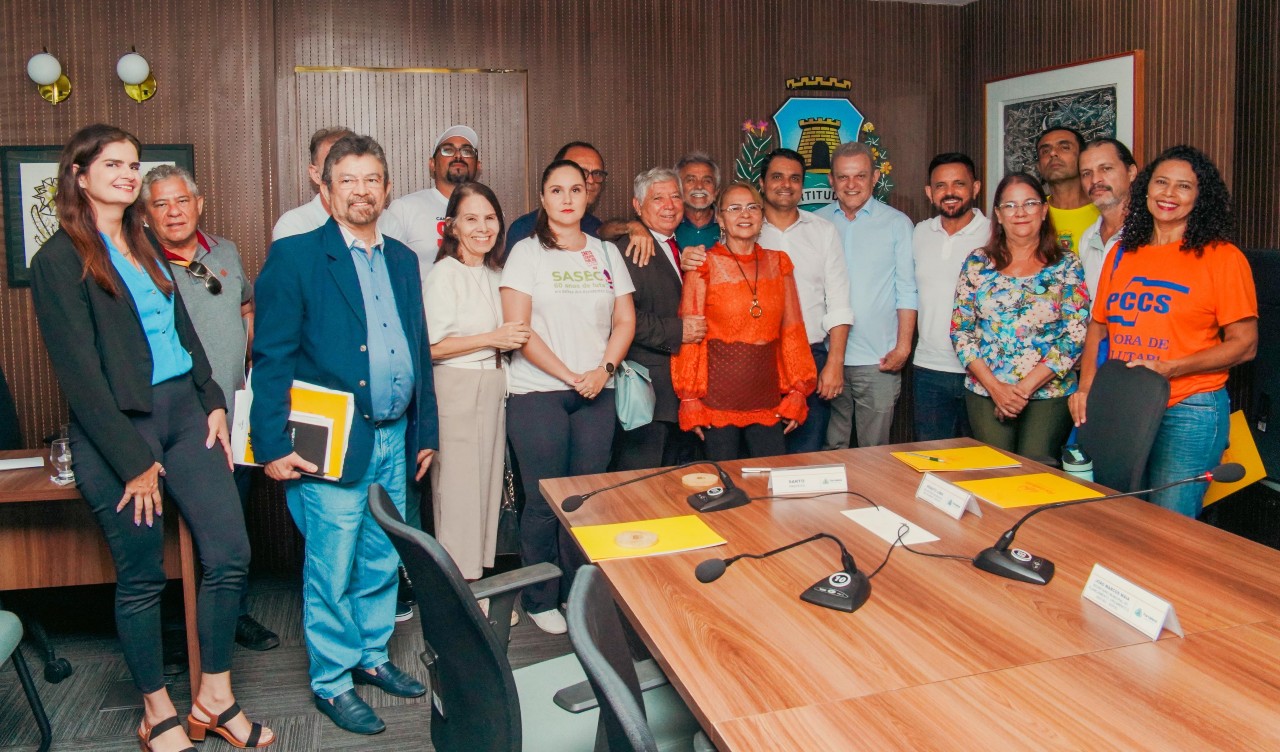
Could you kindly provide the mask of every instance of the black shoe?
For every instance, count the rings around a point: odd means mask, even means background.
[[[386,726],[369,705],[357,695],[353,688],[333,698],[332,702],[316,695],[313,696],[315,707],[322,713],[329,717],[339,728],[353,733],[369,735],[380,733],[385,730]]]
[[[408,602],[397,600],[396,605],[396,609],[394,619],[397,623],[408,621],[413,617],[413,605],[412,601]]]
[[[415,597],[411,582],[403,565],[399,569],[399,583],[398,587],[397,600],[411,606],[416,604]]]
[[[355,683],[372,685],[392,695],[407,698],[419,697],[426,693],[426,688],[423,684],[388,661],[375,669],[375,673],[371,674],[360,668],[353,669],[351,673]]]
[[[235,642],[244,648],[256,651],[266,651],[279,646],[280,642],[277,634],[266,628],[248,614],[244,614],[238,617],[235,633]]]
[[[185,632],[166,632],[162,633],[162,667],[163,675],[167,677],[177,676],[186,672],[189,664]]]

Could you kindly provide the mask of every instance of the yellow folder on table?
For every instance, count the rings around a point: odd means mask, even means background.
[[[1230,416],[1229,444],[1221,459],[1222,463],[1239,463],[1245,467],[1245,476],[1240,481],[1233,483],[1212,482],[1205,493],[1203,504],[1207,506],[1265,477],[1267,473],[1243,411],[1237,411]]]
[[[725,540],[696,515],[684,516],[608,524],[573,527],[571,531],[592,561],[653,555],[693,550],[726,544]]]
[[[1021,462],[989,446],[982,446],[947,449],[891,452],[891,455],[919,472],[938,472],[1005,468],[1021,466]]]
[[[964,488],[979,498],[1002,508],[1043,505],[1057,502],[1100,497],[1104,494],[1071,480],[1052,473],[1037,473],[1022,475],[956,482],[957,486]]]

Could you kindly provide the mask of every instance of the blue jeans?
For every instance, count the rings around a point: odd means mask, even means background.
[[[350,670],[374,668],[388,662],[387,645],[393,631],[399,558],[388,538],[373,518],[366,498],[369,484],[381,483],[403,516],[405,508],[407,471],[404,442],[407,420],[403,418],[375,430],[373,451],[365,475],[351,485],[305,478],[285,483],[287,507],[305,539],[303,594],[303,618],[312,690],[321,698],[330,699],[353,688]]]
[[[1168,409],[1164,415],[1147,464],[1148,485],[1153,487],[1205,472],[1219,464],[1229,438],[1229,401],[1226,388],[1211,392],[1194,394]],[[1192,518],[1199,516],[1207,483],[1189,483],[1150,495],[1150,502]]]
[[[972,431],[969,423],[965,397],[965,374],[945,372],[913,366],[913,385],[914,441],[927,441],[972,436]]]
[[[808,410],[806,420],[785,437],[786,453],[792,454],[822,451],[830,416],[830,402],[820,397],[816,389],[806,399]],[[819,375],[827,363],[828,353],[825,344],[819,343],[810,346]]]

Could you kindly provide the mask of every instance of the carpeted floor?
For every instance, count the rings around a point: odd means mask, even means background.
[[[298,581],[280,578],[251,580],[251,611],[258,620],[279,634],[282,645],[268,652],[255,652],[236,647],[233,670],[237,698],[253,718],[272,727],[280,741],[272,748],[284,752],[308,752],[316,750],[431,750],[427,698],[408,700],[394,698],[368,686],[357,689],[387,723],[387,732],[371,738],[341,731],[313,708],[308,684],[306,651],[301,632],[301,601]],[[6,607],[26,605],[39,613],[52,635],[58,655],[74,665],[74,675],[55,685],[43,680],[43,660],[28,644],[23,647],[54,730],[54,750],[132,752],[138,749],[135,731],[141,718],[141,709],[100,711],[100,707],[113,683],[129,677],[114,634],[110,586],[42,591],[43,604],[20,594],[6,594]],[[27,752],[37,749],[38,734],[11,662],[0,666],[0,752]],[[512,632],[509,656],[515,668],[571,652],[567,637],[544,634],[526,616]],[[425,671],[417,658],[424,645],[416,610],[414,619],[397,625],[391,644],[392,661],[424,681]],[[171,683],[171,693],[181,714],[188,710],[190,695],[185,672]],[[215,737],[201,745],[201,752],[223,752],[234,748]]]

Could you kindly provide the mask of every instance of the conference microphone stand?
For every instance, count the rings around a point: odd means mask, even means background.
[[[567,513],[575,512],[584,504],[587,499],[599,493],[646,480],[696,465],[708,465],[713,466],[722,484],[688,496],[687,500],[691,507],[697,512],[716,512],[743,506],[751,501],[744,491],[735,485],[730,475],[715,462],[707,460],[698,460],[662,469],[634,478],[580,494],[570,495],[561,502],[561,509]]]
[[[999,538],[995,545],[980,552],[973,560],[973,564],[978,568],[996,575],[1019,581],[1042,585],[1046,585],[1054,577],[1055,570],[1053,562],[1033,555],[1022,549],[1010,547],[1019,528],[1038,513],[1058,508],[1134,496],[1156,492],[1187,483],[1217,481],[1230,483],[1243,479],[1245,471],[1242,465],[1235,463],[1227,463],[1218,466],[1207,472],[1144,490],[1113,494],[1099,497],[1060,502],[1039,507],[1026,514]]]
[[[744,558],[763,559],[799,546],[824,538],[834,541],[840,547],[842,569],[822,579],[804,591],[800,596],[801,600],[819,606],[850,613],[861,607],[869,598],[871,586],[867,576],[858,569],[852,556],[839,538],[825,533],[818,533],[809,537],[761,554],[744,553],[725,559],[706,559],[695,567],[695,578],[705,584],[719,579],[732,564]]]

